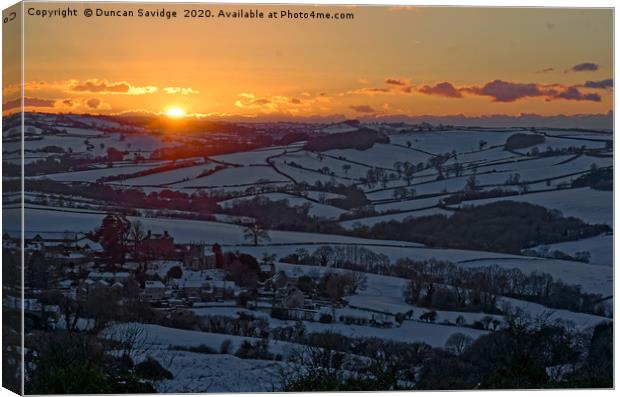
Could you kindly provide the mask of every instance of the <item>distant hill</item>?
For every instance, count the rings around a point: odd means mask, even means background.
[[[418,116],[396,115],[390,115],[377,118],[360,118],[364,122],[404,122],[414,124],[418,124],[425,122],[435,125],[439,124],[460,126],[499,127],[535,127],[558,128],[599,129],[604,129],[609,130],[613,129],[613,112],[611,111],[605,114],[561,115],[546,116],[535,114],[522,114],[517,116],[507,115],[490,115],[475,117],[470,117],[462,115],[447,115],[443,116],[425,115]]]

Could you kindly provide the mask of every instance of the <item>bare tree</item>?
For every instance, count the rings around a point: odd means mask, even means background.
[[[416,170],[416,167],[412,164],[406,161],[403,165],[402,171],[404,176],[405,182],[406,180],[407,185],[410,185]]]
[[[447,340],[445,345],[445,349],[452,353],[456,355],[461,355],[469,345],[473,342],[473,338],[469,336],[462,333],[453,333]]]
[[[144,239],[145,235],[144,230],[142,224],[139,220],[137,220],[131,223],[130,232],[130,236],[133,241],[134,247],[134,259],[138,259],[137,258],[139,254],[139,250],[140,242]]]
[[[271,239],[268,233],[268,229],[263,228],[263,226],[257,222],[252,223],[244,226],[243,234],[245,239],[253,242],[254,246],[258,246],[260,241],[270,241]]]

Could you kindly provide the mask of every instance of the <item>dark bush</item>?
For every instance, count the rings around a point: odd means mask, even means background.
[[[534,134],[516,133],[507,138],[504,146],[505,150],[515,150],[525,148],[536,145],[541,144],[545,142],[545,137],[542,135]]]
[[[173,379],[172,373],[163,367],[158,361],[153,358],[149,357],[144,361],[140,363],[135,366],[135,371],[138,376],[145,379],[154,380]]]

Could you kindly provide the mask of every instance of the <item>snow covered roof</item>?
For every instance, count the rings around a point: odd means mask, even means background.
[[[184,281],[182,286],[185,288],[202,288],[207,283],[203,280],[197,279],[188,279]]]
[[[146,289],[165,288],[164,284],[160,281],[156,280],[148,280],[146,281],[145,282],[145,289]]]
[[[87,277],[93,279],[113,279],[126,278],[130,277],[128,272],[98,272],[94,271],[89,273]]]
[[[68,253],[58,253],[51,255],[53,258],[60,259],[81,259],[85,258],[85,254],[84,254],[80,252],[72,252]]]

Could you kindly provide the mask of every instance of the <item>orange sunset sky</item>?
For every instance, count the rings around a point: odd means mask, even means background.
[[[191,19],[182,18],[183,4],[169,4],[164,7],[182,14],[174,20],[135,18],[82,18],[83,5],[74,3],[81,16],[65,20],[25,16],[24,67],[26,111],[116,114],[130,112],[191,114],[218,117],[242,116],[280,118],[341,115],[348,117],[399,115],[478,115],[535,113],[540,115],[606,113],[613,109],[613,12],[609,9],[421,8],[363,7],[244,6],[266,12],[280,9],[354,12],[354,21]],[[162,9],[162,4],[140,4],[129,8]],[[105,9],[119,9],[119,5],[90,4]],[[4,86],[5,95],[17,87]],[[211,9],[239,9],[210,5]]]

